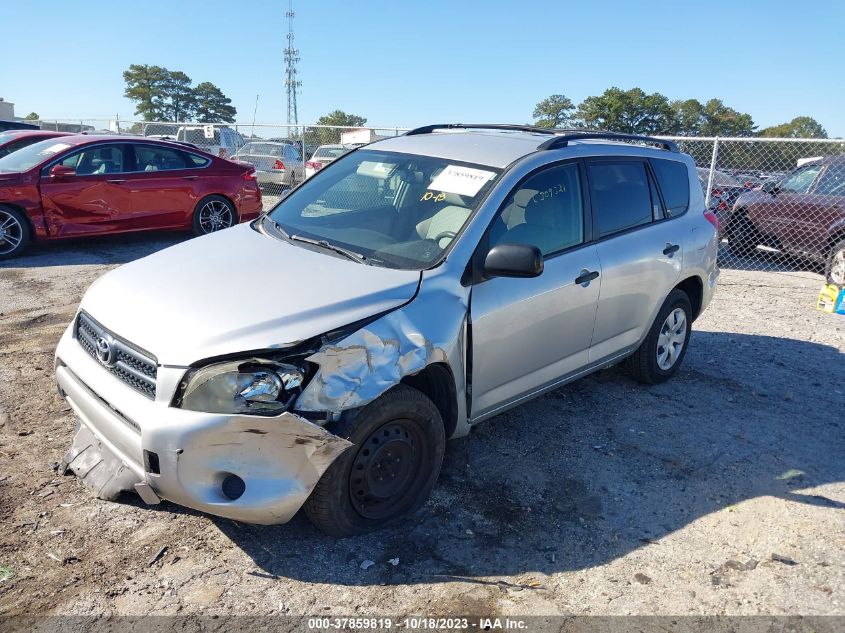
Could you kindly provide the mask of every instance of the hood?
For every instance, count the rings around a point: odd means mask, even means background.
[[[247,223],[185,242],[117,268],[98,279],[86,293],[80,307],[116,335],[154,355],[160,364],[182,366],[220,355],[284,347],[396,307],[412,299],[417,289],[421,273],[365,265],[322,252],[309,250],[257,232]]]

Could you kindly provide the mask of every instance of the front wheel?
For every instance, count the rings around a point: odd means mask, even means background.
[[[734,255],[741,256],[745,256],[753,254],[761,241],[759,232],[748,217],[744,212],[737,212],[729,223],[726,232],[729,248]]]
[[[685,354],[691,331],[692,313],[690,301],[686,293],[678,289],[674,289],[669,294],[642,344],[627,361],[628,368],[635,379],[643,383],[652,384],[662,383],[672,377],[680,366]]]
[[[0,260],[14,257],[22,253],[30,242],[31,238],[29,228],[29,224],[23,214],[15,209],[8,207],[0,206]]]
[[[834,245],[830,252],[826,262],[825,272],[828,283],[838,286],[845,286],[845,238]]]
[[[204,198],[196,205],[193,218],[193,232],[197,235],[204,235],[230,227],[237,223],[237,213],[233,204],[223,196],[211,195]]]
[[[329,430],[355,444],[330,465],[303,506],[307,516],[316,527],[329,535],[343,537],[372,531],[417,510],[429,496],[439,474],[445,450],[445,429],[438,410],[429,398],[416,389],[399,384],[352,416],[347,414]]]

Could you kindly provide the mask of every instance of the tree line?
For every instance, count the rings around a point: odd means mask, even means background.
[[[174,71],[155,65],[132,64],[122,73],[126,86],[124,95],[136,104],[135,114],[141,116],[144,121],[172,121],[176,122],[197,121],[205,123],[234,123],[237,111],[229,98],[213,83],[205,81],[193,86],[191,78],[182,71]]]
[[[637,87],[626,90],[611,86],[600,95],[587,97],[577,106],[564,94],[554,94],[536,104],[533,112],[534,124],[544,128],[561,128],[600,129],[626,133],[652,135],[745,137],[753,136],[803,138],[827,138],[827,132],[821,124],[810,116],[799,116],[788,122],[758,130],[750,114],[740,112],[726,105],[719,99],[713,98],[703,103],[696,99],[671,100],[659,93],[649,94]]]
[[[696,99],[672,100],[657,92],[650,94],[638,87],[625,90],[612,86],[599,95],[589,96],[576,106],[572,100],[562,94],[553,94],[537,103],[533,111],[534,125],[545,128],[571,128],[612,131],[635,134],[685,136],[828,138],[827,132],[821,124],[810,116],[800,116],[781,124],[759,129],[750,114],[737,111],[716,98],[702,102]],[[135,113],[147,121],[196,121],[206,123],[234,123],[237,112],[230,99],[213,83],[206,81],[193,86],[191,78],[182,71],[172,71],[160,66],[133,64],[122,74],[126,85],[125,96],[136,103]],[[364,126],[366,118],[337,109],[319,118],[316,124],[340,126]],[[339,142],[339,133],[322,128],[319,133],[322,143]]]

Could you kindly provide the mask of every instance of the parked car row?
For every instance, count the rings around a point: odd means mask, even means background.
[[[845,156],[834,156],[802,164],[783,178],[765,181],[760,187],[744,191],[727,208],[719,206],[720,224],[731,251],[741,255],[750,253],[760,246],[775,248],[785,253],[806,258],[823,264],[828,282],[840,286],[845,285]]]
[[[72,135],[53,132],[33,131],[28,134],[49,134],[0,157],[0,260],[18,255],[31,243],[75,237],[153,230],[191,230],[196,234],[206,234],[257,217],[263,208],[261,194],[253,167],[223,159],[183,143],[124,136]]]

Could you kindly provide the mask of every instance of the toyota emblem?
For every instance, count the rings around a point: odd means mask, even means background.
[[[102,336],[97,340],[96,349],[97,358],[104,366],[109,367],[113,366],[115,361],[115,352],[112,338],[107,336]]]

